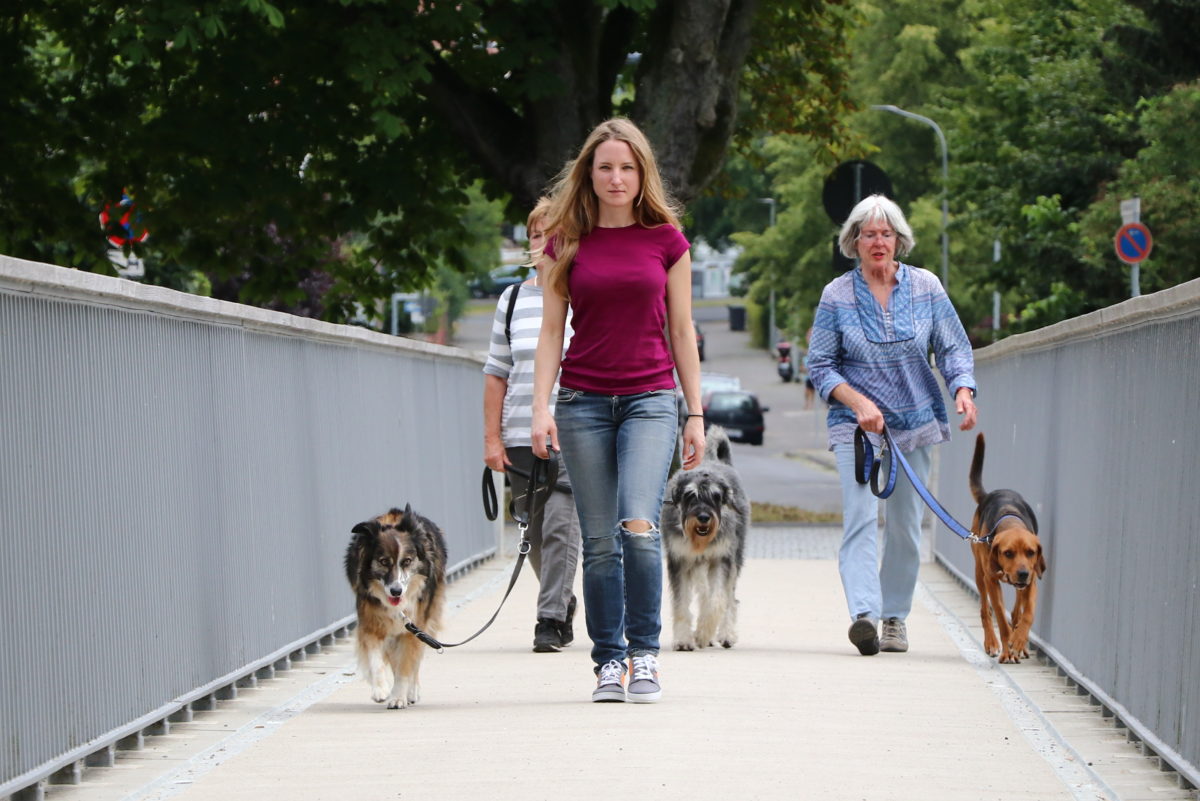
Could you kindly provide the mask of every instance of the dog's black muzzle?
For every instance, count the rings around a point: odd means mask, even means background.
[[[700,536],[707,536],[714,531],[715,527],[714,523],[715,519],[713,515],[705,510],[696,514],[695,517],[697,524],[695,530],[696,534]]]

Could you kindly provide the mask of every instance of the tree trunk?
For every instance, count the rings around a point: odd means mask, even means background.
[[[637,92],[632,115],[655,146],[662,175],[672,193],[684,203],[694,198],[719,172],[736,124],[739,79],[750,45],[751,26],[758,0],[675,0],[658,5],[652,20],[647,51],[642,56],[637,75]]]
[[[548,59],[528,69],[551,70],[563,84],[561,93],[525,101],[519,110],[508,105],[490,88],[471,87],[444,59],[434,56],[430,62],[431,82],[422,88],[456,137],[494,181],[511,194],[516,205],[529,209],[565,163],[576,153],[591,128],[612,115],[615,85],[641,27],[647,44],[637,69],[635,100],[631,115],[652,141],[667,188],[683,203],[693,199],[719,171],[736,123],[738,81],[750,44],[750,30],[758,0],[664,0],[652,13],[640,15],[623,6],[608,10],[593,0],[554,3],[546,13],[554,33]]]

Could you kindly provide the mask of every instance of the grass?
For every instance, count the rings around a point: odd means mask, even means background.
[[[751,506],[751,516],[752,524],[759,523],[838,524],[842,522],[841,514],[836,512],[815,512],[797,507],[752,501]]]

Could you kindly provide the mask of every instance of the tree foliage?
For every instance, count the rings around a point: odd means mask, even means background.
[[[1200,264],[1185,254],[1194,251],[1200,157],[1187,140],[1200,112],[1196,82],[1200,69],[1193,47],[1179,44],[1200,34],[1200,5],[1176,0],[901,0],[886,4],[862,0],[855,5],[861,23],[852,35],[851,98],[863,112],[847,119],[851,134],[839,159],[868,158],[886,170],[915,231],[918,245],[907,261],[936,270],[939,257],[941,180],[938,145],[930,126],[868,107],[888,103],[935,120],[945,132],[949,149],[950,294],[976,342],[991,339],[992,292],[1001,293],[1002,335],[1041,326],[1117,302],[1129,296],[1128,268],[1113,255],[1112,239],[1120,223],[1119,200],[1140,195],[1143,219],[1155,234],[1155,251],[1142,266],[1142,291],[1160,289],[1200,275]],[[820,205],[822,183],[829,170],[812,166],[822,150],[799,136],[770,140],[765,149],[774,160],[771,189],[783,202],[778,233],[732,235],[747,248],[738,266],[756,280],[754,295],[762,297],[770,284],[793,334],[803,331],[823,284],[833,276],[829,239],[835,229]]]
[[[148,281],[183,288],[201,272],[215,295],[337,320],[348,319],[394,291],[430,285],[440,269],[472,272],[467,187],[480,179],[489,198],[510,198],[513,219],[522,215],[594,124],[615,113],[628,113],[648,131],[670,185],[684,201],[699,194],[720,168],[739,123],[754,131],[761,119],[824,136],[832,124],[816,110],[836,105],[844,88],[837,59],[842,33],[841,0],[800,0],[779,4],[747,0],[461,0],[457,2],[346,0],[233,0],[129,2],[125,0],[30,0],[0,21],[4,82],[0,83],[0,111],[10,123],[0,143],[0,252],[92,270],[109,270],[96,220],[99,209],[128,192],[150,237],[144,247]],[[754,92],[743,102],[743,75]],[[773,92],[760,92],[771,74]]]

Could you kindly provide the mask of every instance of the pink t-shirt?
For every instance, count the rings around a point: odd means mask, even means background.
[[[675,388],[674,367],[665,333],[667,272],[691,247],[682,233],[669,224],[647,229],[636,224],[620,228],[596,228],[582,238],[568,279],[574,335],[562,362],[561,387],[610,395],[629,395],[654,390]],[[553,258],[554,252],[552,240],[545,250]]]

